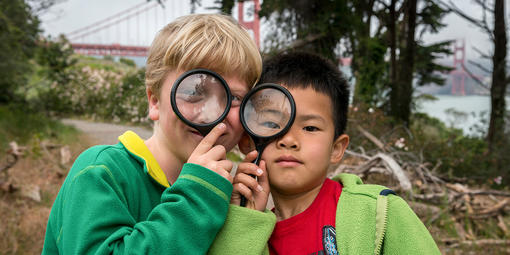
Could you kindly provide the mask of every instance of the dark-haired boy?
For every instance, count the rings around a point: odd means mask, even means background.
[[[393,191],[377,185],[364,185],[357,176],[349,174],[341,174],[331,179],[326,178],[329,165],[340,163],[350,138],[344,133],[346,125],[349,95],[347,83],[336,66],[321,57],[306,53],[293,52],[278,55],[264,62],[263,71],[260,83],[277,83],[287,88],[293,96],[296,103],[296,118],[289,132],[267,146],[262,155],[268,173],[269,183],[275,206],[273,210],[276,216],[276,225],[274,217],[246,208],[231,206],[227,221],[212,250],[227,254],[231,251],[237,254],[301,254],[439,254],[439,251],[429,232],[403,199],[395,195]],[[257,188],[259,183],[248,174],[255,174],[256,168],[244,162],[239,168],[234,180],[234,194],[231,201],[237,204],[240,194],[255,202],[248,206],[260,210],[261,192]],[[246,151],[246,145],[241,147]]]

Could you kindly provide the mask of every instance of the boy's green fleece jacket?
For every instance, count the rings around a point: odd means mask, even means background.
[[[135,134],[129,131],[118,138],[121,142],[116,145],[98,146],[92,147],[81,154],[74,163],[53,205],[49,219],[42,254],[205,254],[225,221],[233,185],[229,181],[212,171],[199,165],[185,164],[178,178],[170,187],[163,172],[142,140]]]
[[[429,232],[420,220],[404,200],[396,195],[387,194],[392,192],[383,186],[363,184],[360,178],[351,174],[340,174],[332,179],[342,183],[343,189],[337,206],[336,217],[336,237],[338,253],[342,255],[353,254],[441,254]],[[261,212],[237,206],[231,205],[225,224],[218,235],[209,252],[211,254],[269,254],[267,244],[277,219],[272,212]]]

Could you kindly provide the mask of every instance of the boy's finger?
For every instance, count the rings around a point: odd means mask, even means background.
[[[208,151],[204,152],[203,156],[211,160],[217,161],[226,159],[226,148],[222,145],[216,145],[211,148]]]
[[[238,167],[237,173],[242,173],[258,176],[262,175],[263,173],[262,169],[258,166],[253,163],[243,162],[245,163],[240,163]]]
[[[218,161],[217,163],[220,168],[230,173],[233,167],[233,163],[229,160],[220,160],[222,161]]]
[[[210,150],[215,144],[218,138],[224,133],[226,129],[226,125],[224,123],[220,123],[214,127],[202,140],[195,149],[195,153],[203,154]]]
[[[253,201],[253,194],[251,190],[242,183],[237,183],[235,184],[234,185],[234,189],[238,192],[248,200]]]
[[[258,154],[259,153],[255,150],[253,151],[252,151],[248,153],[243,161],[244,162],[253,162],[256,158]]]
[[[230,173],[230,172],[223,169],[217,169],[217,170],[213,172],[215,172],[226,179],[231,183],[233,183],[233,178]]]
[[[258,177],[258,182],[260,186],[265,190],[263,191],[269,192],[270,186],[269,187],[268,175],[266,166],[266,162],[263,160],[261,160],[259,165],[261,170],[264,172],[259,176]]]
[[[252,191],[256,193],[257,192],[263,191],[263,187],[260,186],[256,179],[248,175],[244,174],[237,174],[234,179],[234,183],[241,183],[245,186],[252,190]]]

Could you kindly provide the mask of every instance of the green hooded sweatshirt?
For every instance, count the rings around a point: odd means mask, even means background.
[[[338,252],[342,255],[353,254],[440,254],[439,250],[427,229],[405,201],[383,186],[363,184],[360,178],[351,174],[340,174],[332,179],[342,183],[343,189],[337,205],[336,216],[336,239]],[[210,254],[269,254],[267,244],[276,222],[275,214],[267,211],[263,213],[252,209],[231,205],[229,211],[226,222],[209,251]]]
[[[74,163],[55,200],[48,221],[42,254],[205,254],[222,226],[226,217],[233,185],[229,181],[212,171],[199,165],[185,164],[177,180],[170,186],[163,172],[142,140],[134,133],[129,131],[118,138],[121,142],[115,145],[95,146],[82,153]]]

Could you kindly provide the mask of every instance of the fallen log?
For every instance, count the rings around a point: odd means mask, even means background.
[[[472,240],[468,240],[448,239],[443,239],[442,242],[446,244],[448,247],[453,248],[457,247],[461,245],[474,245],[478,246],[487,245],[510,245],[510,240],[500,239],[488,239]]]
[[[383,143],[377,138],[369,132],[364,129],[360,126],[358,124],[357,128],[363,135],[373,143],[380,149],[384,151],[385,151],[385,147]]]

